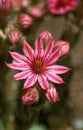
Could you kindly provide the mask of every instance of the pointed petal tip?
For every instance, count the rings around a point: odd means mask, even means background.
[[[23,40],[23,43],[27,42],[25,41],[27,40]]]
[[[5,62],[6,66],[10,68],[10,64],[12,63],[9,63]]]
[[[65,81],[61,80],[62,81],[56,84],[65,84]]]
[[[28,88],[32,86],[28,86],[24,83],[23,89],[27,89]]]
[[[4,63],[7,65],[8,63],[5,61]]]
[[[65,84],[65,81],[62,81],[62,84]]]
[[[16,52],[8,51],[11,56]]]
[[[5,64],[8,68],[9,66],[9,65],[6,61]]]
[[[24,45],[28,44],[26,40],[23,40],[23,45]]]
[[[14,77],[13,75],[14,80],[18,80],[15,75]]]
[[[11,51],[7,51],[10,53],[11,53]]]
[[[65,81],[63,79],[57,84],[65,84]]]
[[[67,71],[71,71],[73,69],[69,68],[68,67],[69,70]]]
[[[72,69],[67,67],[67,72],[72,70]]]

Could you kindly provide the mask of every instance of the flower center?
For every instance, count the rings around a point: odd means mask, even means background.
[[[39,74],[40,73],[44,70],[44,64],[42,60],[40,59],[35,59],[32,63],[32,69],[34,72]]]

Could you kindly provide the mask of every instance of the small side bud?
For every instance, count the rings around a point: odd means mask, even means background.
[[[23,90],[22,101],[23,104],[32,104],[38,101],[39,99],[39,94],[37,89],[35,88],[27,88],[29,89],[25,89]]]
[[[50,84],[50,88],[48,88],[46,94],[46,98],[51,102],[55,102],[59,100],[58,94],[53,84]]]
[[[15,43],[19,41],[22,35],[20,31],[17,29],[11,29],[8,33],[8,39],[11,43]]]
[[[60,48],[60,55],[62,56],[68,54],[70,49],[70,44],[68,42],[64,41],[56,41],[55,44],[55,49]]]

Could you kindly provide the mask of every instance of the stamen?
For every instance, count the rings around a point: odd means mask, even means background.
[[[42,60],[43,59],[35,59],[32,63],[32,70],[36,73],[41,73],[44,69],[44,64]]]

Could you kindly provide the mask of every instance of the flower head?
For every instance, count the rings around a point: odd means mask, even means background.
[[[38,82],[43,89],[48,89],[49,87],[49,81],[59,84],[65,83],[59,75],[65,73],[71,69],[68,68],[60,65],[56,65],[53,63],[56,63],[58,59],[59,59],[61,55],[60,54],[60,48],[57,48],[55,51],[54,46],[55,42],[52,38],[49,42],[46,47],[47,48],[43,48],[43,43],[41,38],[39,37],[38,37],[35,42],[35,49],[33,50],[29,44],[25,41],[23,43],[23,49],[24,55],[14,52],[10,52],[10,54],[13,58],[14,59],[12,63],[11,64],[7,64],[7,66],[13,69],[20,70],[22,71],[14,75],[14,79],[17,80],[27,79],[26,80],[24,84],[24,88],[28,88],[32,86],[37,82]]]
[[[77,0],[47,0],[48,8],[51,13],[56,14],[63,14],[70,10],[74,9],[75,8],[77,4]]]

